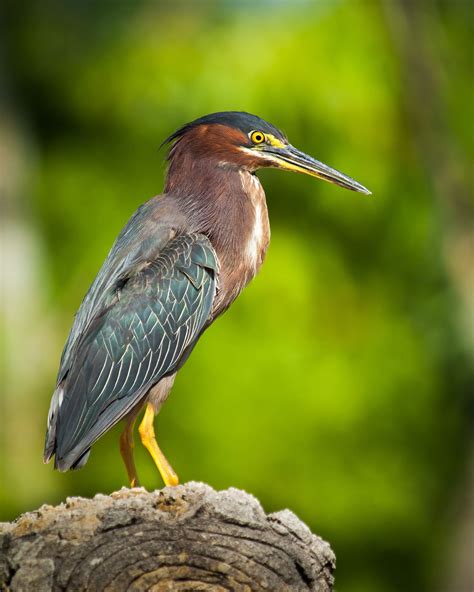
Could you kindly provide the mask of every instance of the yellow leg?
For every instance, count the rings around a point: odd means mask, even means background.
[[[120,451],[125,464],[130,484],[130,487],[135,487],[139,486],[139,482],[134,460],[134,456],[133,452],[134,446],[134,437],[133,432],[136,419],[136,415],[127,419],[125,427],[120,437]]]
[[[154,413],[153,406],[148,402],[143,419],[139,427],[139,432],[142,443],[147,449],[160,473],[165,485],[170,486],[178,485],[179,481],[178,477],[160,449],[156,441],[153,422],[154,420]]]

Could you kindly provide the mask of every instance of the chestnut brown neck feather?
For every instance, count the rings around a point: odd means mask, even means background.
[[[218,149],[208,150],[198,142],[186,136],[180,139],[172,148],[169,158],[169,167],[164,192],[178,202],[178,208],[188,222],[186,231],[203,233],[209,238],[218,256],[221,270],[219,281],[220,288],[216,315],[225,310],[256,273],[260,267],[268,247],[270,232],[264,191],[259,181],[240,160],[248,158],[237,149]]]

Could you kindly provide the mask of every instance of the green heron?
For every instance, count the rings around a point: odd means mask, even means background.
[[[363,185],[292,147],[279,129],[256,116],[243,112],[221,112],[202,117],[180,128],[163,142],[172,144],[164,192],[139,207],[121,232],[79,308],[62,354],[56,387],[50,405],[44,455],[45,463],[55,456],[54,466],[61,471],[80,468],[87,462],[91,447],[102,435],[121,420],[126,422],[120,438],[120,449],[132,487],[139,483],[133,457],[133,432],[136,419],[144,406],[146,411],[138,428],[142,443],[148,450],[166,485],[176,485],[179,479],[156,443],[153,421],[169,394],[177,372],[185,362],[205,329],[228,308],[259,270],[269,244],[270,228],[264,191],[255,173],[258,168],[271,167],[304,173],[361,193],[370,193]]]

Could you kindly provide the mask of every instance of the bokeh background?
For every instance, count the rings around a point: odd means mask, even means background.
[[[2,232],[1,480],[0,519],[8,520],[43,503],[58,503],[69,495],[87,495],[119,489],[127,479],[117,449],[118,427],[96,444],[86,468],[76,473],[58,474],[41,461],[46,416],[60,354],[77,307],[122,225],[138,205],[162,190],[166,152],[157,147],[176,127],[203,114],[220,110],[248,110],[282,127],[296,146],[359,180],[373,191],[373,197],[354,194],[307,177],[274,171],[259,173],[268,197],[273,237],[264,269],[227,314],[207,332],[177,379],[173,393],[156,422],[160,443],[183,480],[204,480],[216,488],[240,487],[256,495],[268,512],[288,507],[333,546],[338,558],[336,589],[350,592],[438,590],[464,592],[471,589],[474,500],[470,422],[474,333],[473,195],[469,164],[473,154],[473,5],[469,0],[416,2],[409,0],[208,2],[2,1],[0,42],[0,177]],[[148,456],[138,447],[138,468],[147,489],[162,486]]]

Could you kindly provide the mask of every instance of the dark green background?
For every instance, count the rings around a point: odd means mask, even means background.
[[[217,488],[240,487],[258,496],[267,512],[288,507],[332,545],[338,557],[337,589],[345,592],[448,590],[458,522],[462,520],[469,446],[469,398],[473,300],[471,234],[473,203],[466,171],[473,152],[472,47],[472,6],[470,2],[325,1],[315,2],[17,2],[4,0],[0,52],[0,123],[5,262],[2,419],[0,519],[8,520],[43,503],[58,503],[68,495],[89,495],[116,490],[127,482],[117,447],[118,428],[96,444],[85,470],[59,475],[41,461],[46,416],[60,354],[74,313],[119,230],[137,206],[162,190],[165,162],[159,143],[179,125],[209,112],[236,109],[255,113],[285,130],[294,145],[357,179],[373,191],[373,197],[351,193],[308,177],[275,171],[259,173],[266,190],[272,225],[272,243],[263,270],[230,311],[207,332],[177,379],[173,393],[155,424],[160,443],[182,480],[203,480]],[[149,457],[137,446],[138,468],[146,488],[162,487]]]

